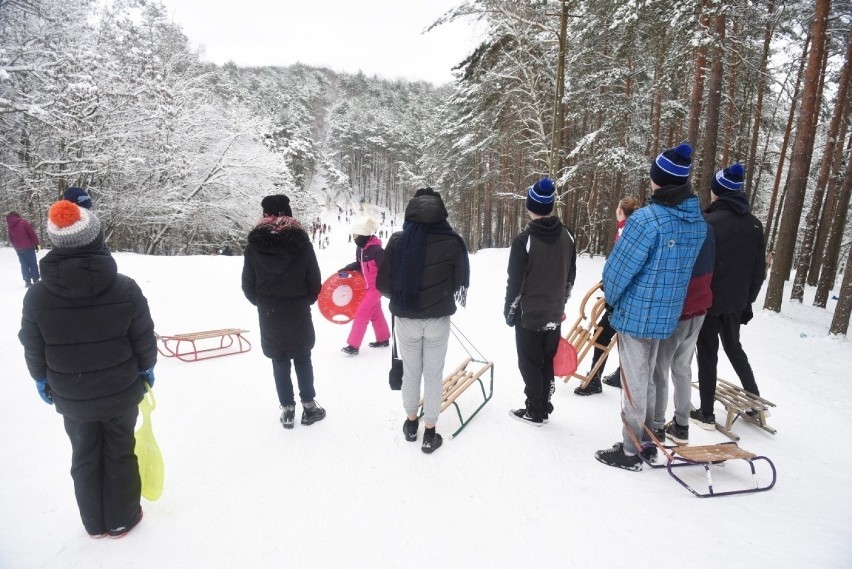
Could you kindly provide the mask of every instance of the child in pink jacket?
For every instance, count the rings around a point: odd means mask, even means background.
[[[390,333],[381,303],[381,294],[376,287],[376,278],[381,260],[384,252],[381,240],[374,235],[378,227],[378,222],[370,217],[363,217],[353,221],[351,229],[357,247],[356,252],[356,261],[343,268],[338,272],[346,272],[357,271],[362,273],[366,282],[366,291],[364,297],[355,314],[352,328],[345,347],[341,350],[348,355],[357,355],[367,328],[368,323],[372,323],[376,341],[368,343],[370,347],[377,348],[389,346]]]

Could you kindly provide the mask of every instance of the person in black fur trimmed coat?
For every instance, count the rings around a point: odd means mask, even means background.
[[[244,253],[244,265],[242,275],[242,289],[247,299],[258,308],[262,351],[272,362],[275,382],[282,413],[280,420],[285,429],[293,428],[295,420],[295,398],[291,374],[291,361],[295,370],[303,411],[301,425],[310,425],[323,419],[327,413],[315,400],[314,376],[310,352],[316,342],[310,307],[316,301],[321,288],[320,270],[309,238],[299,222],[292,215],[288,197],[282,194],[266,196],[262,201],[263,215],[248,236],[248,243]]]
[[[157,353],[154,326],[146,299],[135,281],[117,272],[116,262],[103,248],[101,225],[95,214],[68,201],[59,201],[49,209],[48,235],[55,248],[40,261],[42,280],[31,287],[24,298],[22,322],[19,338],[24,347],[27,367],[43,400],[62,414],[72,450],[72,474],[77,502],[85,529],[93,537],[122,537],[142,519],[140,503],[141,483],[135,448],[134,431],[145,382],[153,385]]]

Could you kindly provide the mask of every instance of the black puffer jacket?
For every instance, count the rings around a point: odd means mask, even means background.
[[[141,401],[144,391],[143,383],[138,377],[139,370],[155,366],[157,355],[154,327],[147,301],[137,283],[128,277],[117,273],[115,260],[102,250],[69,249],[53,249],[40,261],[41,281],[29,289],[24,299],[22,323],[19,338],[24,347],[27,366],[32,378],[48,378],[57,412],[73,419],[86,422],[104,420],[126,414]]]
[[[765,276],[765,249],[762,224],[750,211],[747,197],[742,191],[719,196],[705,211],[705,221],[713,227],[715,238],[715,262],[711,286],[713,297],[713,304],[709,311],[712,315],[739,313],[756,300]]]
[[[397,250],[397,244],[403,232],[396,232],[390,238],[380,265],[376,283],[377,288],[386,296],[390,297],[389,309],[393,315],[404,318],[419,319],[436,318],[453,315],[457,310],[454,295],[463,285],[467,265],[466,258],[467,253],[457,236],[440,233],[431,233],[427,236],[419,306],[417,311],[403,310],[393,298],[392,289],[394,259],[404,253]],[[434,224],[446,221],[448,216],[447,210],[439,197],[431,195],[421,195],[412,199],[406,208],[405,220],[417,223]]]
[[[242,289],[247,299],[258,308],[262,350],[267,357],[275,359],[286,357],[292,358],[308,354],[316,342],[310,307],[316,300],[321,288],[321,276],[314,250],[306,233],[301,229],[291,229],[277,233],[271,232],[268,226],[259,226],[249,233],[248,244],[244,253],[244,266],[242,276]]]
[[[556,216],[533,220],[513,241],[510,250],[506,295],[504,307],[504,317],[508,314],[510,306],[517,296],[521,293],[519,323],[524,328],[531,330],[555,329],[559,325],[576,276],[576,254],[573,236]]]

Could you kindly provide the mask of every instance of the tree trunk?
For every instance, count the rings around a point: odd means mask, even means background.
[[[831,221],[831,227],[822,262],[823,266],[815,295],[814,306],[825,308],[831,290],[835,284],[837,265],[839,261],[844,230],[852,192],[852,157],[847,157],[846,173],[842,189],[837,200],[837,213]],[[850,270],[847,265],[846,271]]]
[[[852,134],[847,139],[847,135],[852,117],[852,97],[847,95],[847,104],[846,119],[842,124],[839,140],[847,140],[845,151],[842,145],[836,145],[834,162],[826,193],[826,198],[824,202],[817,227],[817,234],[811,258],[811,265],[808,272],[807,284],[811,286],[816,286],[818,282],[827,240],[831,225],[831,221],[835,215],[839,190],[839,184],[842,177],[841,172],[844,163],[843,158],[844,154],[848,156],[852,155]]]
[[[702,45],[696,51],[694,76],[689,118],[688,141],[694,148],[698,142],[701,111],[704,88],[704,77],[707,59],[707,50],[706,46]],[[707,0],[704,0],[699,9],[701,13],[699,17],[699,28],[704,29],[708,28],[708,17],[704,11]]]
[[[850,318],[850,313],[852,313],[852,269],[852,246],[850,246],[844,272],[844,276],[840,290],[839,298],[829,330],[829,334],[842,335],[846,335],[848,330]]]
[[[714,30],[716,35],[711,70],[706,109],[706,120],[705,124],[703,146],[701,154],[701,171],[698,183],[698,194],[705,206],[710,203],[710,182],[715,172],[718,141],[718,135],[723,77],[723,65],[726,18],[723,11],[724,7],[720,6],[719,11],[715,17],[715,23]]]
[[[767,10],[768,16],[764,36],[764,41],[760,67],[757,74],[758,79],[757,96],[753,121],[753,127],[746,166],[745,194],[750,197],[750,205],[754,205],[754,196],[752,192],[752,183],[755,176],[755,167],[758,142],[762,118],[763,102],[767,81],[765,76],[774,24],[773,18],[775,7],[775,0],[770,0]]]
[[[557,64],[553,112],[553,118],[550,159],[550,177],[555,180],[559,175],[561,169],[562,143],[562,135],[564,124],[564,109],[563,102],[565,78],[564,80],[565,55],[567,48],[567,29],[568,9],[567,0],[561,0],[561,7],[560,28],[558,37],[559,43],[559,50]]]
[[[841,123],[845,117],[845,112],[847,108],[846,99],[852,73],[852,33],[847,36],[847,49],[844,63],[840,76],[833,115],[830,123],[817,183],[814,193],[812,203],[806,219],[805,230],[797,261],[797,270],[791,295],[791,299],[802,302],[805,283],[813,249],[816,225],[822,205],[825,189],[832,166]]]
[[[728,90],[726,114],[726,124],[722,150],[721,165],[728,165],[730,159],[731,145],[734,139],[733,135],[735,120],[735,102],[737,82],[737,77],[740,58],[739,54],[732,52],[731,55],[732,62],[729,66],[730,72],[728,82]],[[738,41],[738,20],[734,19],[732,23],[732,31],[733,41]]]
[[[771,233],[771,229],[774,219],[774,212],[781,178],[784,168],[787,150],[792,131],[792,126],[794,121],[796,105],[799,99],[799,91],[804,73],[804,69],[810,53],[809,49],[811,36],[809,35],[806,39],[791,101],[791,106],[785,131],[778,163],[777,167],[766,220],[764,227],[764,239],[770,252],[774,252],[774,246],[770,244],[769,237]]]
[[[802,102],[798,123],[796,141],[793,147],[790,170],[788,174],[788,190],[779,227],[779,236],[766,295],[765,308],[780,313],[784,283],[789,276],[805,194],[812,155],[816,128],[818,86],[820,82],[820,73],[827,44],[827,24],[831,0],[816,0],[812,34],[812,49],[808,58]]]

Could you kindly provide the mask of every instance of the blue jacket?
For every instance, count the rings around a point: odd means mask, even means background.
[[[669,186],[655,190],[648,206],[641,208],[629,217],[622,233],[604,267],[603,282],[607,302],[613,307],[610,323],[619,333],[643,338],[662,339],[669,337],[676,327],[681,314],[693,267],[706,234],[706,225],[702,217],[698,198],[691,191],[689,185]]]

